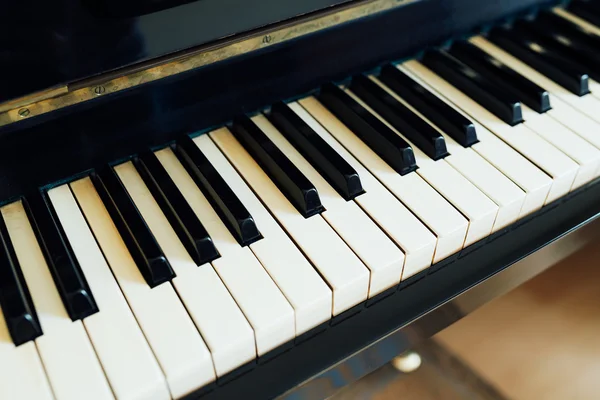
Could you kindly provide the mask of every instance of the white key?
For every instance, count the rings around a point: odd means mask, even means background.
[[[349,90],[345,92],[383,122],[392,130],[410,144],[413,150],[418,168],[416,172],[463,214],[470,221],[464,246],[468,246],[486,237],[491,233],[498,211],[498,206],[449,164],[444,159],[437,161],[432,160],[383,118]],[[393,95],[392,91],[387,92]]]
[[[295,337],[295,325],[294,310],[263,267],[252,253],[249,248],[240,246],[220,219],[208,201],[169,148],[156,153],[159,159],[208,232],[221,256],[211,263],[248,320],[254,331],[258,356],[262,356],[271,350]],[[141,183],[141,179],[138,175],[136,179]]]
[[[38,354],[35,343],[31,341],[16,347],[14,345],[11,338],[1,309],[0,310],[0,399],[19,399],[52,400],[54,397],[51,390],[43,367]]]
[[[65,309],[21,201],[3,207],[2,212],[13,246],[32,297],[43,332],[35,341],[39,354],[56,398],[61,400],[98,399],[112,399],[113,395],[83,325],[81,321],[72,322]]]
[[[498,211],[492,232],[496,232],[517,220],[525,199],[525,193],[514,183],[471,148],[465,148],[437,127],[422,114],[375,77],[371,75],[370,79],[377,83],[389,93],[438,131],[444,138],[449,155],[443,159],[458,171],[487,196],[498,206]]]
[[[148,225],[176,274],[176,278],[171,280],[210,350],[217,376],[221,377],[236,368],[256,358],[256,349],[254,332],[236,303],[211,265],[207,263],[201,266],[197,266],[179,239],[160,208],[145,186],[141,184],[127,188],[139,211]],[[182,167],[170,150],[163,150],[156,153],[167,170],[177,171]]]
[[[444,138],[449,155],[443,159],[458,171],[487,196],[499,207],[492,231],[495,232],[518,220],[525,198],[525,193],[514,183],[494,167],[474,150],[470,148],[465,148],[438,128],[425,117],[376,78],[370,78],[388,91],[393,96],[435,128]]]
[[[369,276],[368,269],[329,226],[319,214],[305,219],[278,189],[266,174],[226,128],[222,128],[209,134],[212,139],[266,206],[325,279],[333,290],[333,315],[337,315],[368,298]]]
[[[294,102],[287,105],[343,158],[353,167],[360,177],[365,193],[353,199],[389,236],[405,252],[405,261],[401,280],[404,280],[429,267],[432,263],[437,240],[435,236],[401,203],[354,157],[298,103]]]
[[[523,124],[512,127],[499,119],[463,93],[451,85],[442,85],[445,81],[417,61],[408,61],[398,68],[404,71],[409,71],[425,80],[449,101],[486,127],[494,134],[532,161],[554,179],[547,200],[548,202],[558,199],[570,191],[578,171],[578,166],[575,162]]]
[[[461,250],[465,241],[468,225],[468,221],[438,193],[417,174],[411,173],[401,176],[386,163],[340,121],[313,97],[308,97],[299,101],[302,107],[308,112],[360,162],[433,232],[437,236],[438,241],[434,257],[434,263],[439,261]]]
[[[526,192],[526,197],[520,213],[519,218],[529,214],[539,209],[544,205],[552,183],[551,178],[520,154],[490,132],[475,120],[471,118],[453,104],[445,100],[437,91],[418,76],[405,71],[408,75],[441,100],[471,121],[475,127],[479,142],[469,147],[476,152]],[[451,86],[446,81],[436,81],[444,88]],[[435,80],[437,76],[427,76]]]
[[[560,16],[578,25],[589,32],[594,34],[600,36],[600,28],[569,12],[559,7],[557,7],[552,10]],[[591,91],[593,96],[600,99],[600,83],[590,77],[589,80],[589,88]]]
[[[523,115],[525,121],[525,125],[559,149],[579,165],[578,172],[573,184],[573,188],[577,188],[597,177],[598,171],[600,167],[600,150],[585,140],[568,128],[558,122],[549,115],[537,113],[525,105],[522,105]]]
[[[48,194],[55,211],[91,289],[100,311],[84,319],[84,325],[115,395],[119,399],[169,399],[170,395],[165,379],[156,360],[104,258],[67,184],[50,190]]]
[[[558,97],[550,95],[552,109],[546,112],[549,116],[571,130],[600,150],[600,124],[582,113],[577,111],[575,108],[568,104]]]
[[[136,265],[103,203],[89,178],[84,178],[70,184],[72,190],[100,247],[163,371],[166,377],[172,397],[177,398],[184,396],[214,380],[215,376],[211,356],[201,337],[170,283],[165,283],[153,288],[147,284]]]
[[[595,117],[599,114],[595,111],[600,107],[600,102],[589,96],[580,97],[568,91],[522,62],[486,40],[482,37],[476,37],[471,40],[471,42],[495,57],[499,59],[528,79],[543,87],[549,92],[552,109],[544,113],[575,133],[586,141],[592,144],[600,150],[600,118]],[[591,116],[584,113],[587,109]],[[596,174],[600,173],[597,169]]]
[[[575,189],[598,176],[600,164],[598,158],[598,148],[600,148],[600,125],[584,114],[577,111],[571,106],[567,104],[558,96],[564,92],[564,97],[578,99],[579,97],[566,91],[534,70],[532,77],[527,74],[529,67],[522,65],[522,70],[517,69],[514,64],[506,63],[527,78],[535,82],[549,91],[552,109],[543,114],[539,114],[522,104],[524,124],[543,137],[580,165],[578,174],[573,185]],[[482,48],[503,61],[507,58],[511,57],[500,49],[480,38],[476,38],[472,41]],[[521,60],[515,62],[522,64]],[[557,90],[559,95],[555,95]],[[599,101],[596,106],[600,106]]]
[[[284,294],[294,309],[296,321],[296,337],[330,319],[332,312],[332,294],[331,290],[277,223],[216,146],[212,140],[206,135],[202,135],[195,139],[195,143],[248,210],[255,221],[264,239],[251,243],[250,248]]]
[[[578,111],[571,120],[560,121],[568,127],[573,129],[575,125],[573,121],[578,113],[584,114],[596,122],[600,123],[600,113],[597,112],[600,107],[600,100],[591,95],[579,96],[569,91],[548,78],[528,65],[487,40],[483,36],[478,36],[470,39],[470,42],[479,47],[528,79],[547,90],[551,96],[550,105],[556,109],[556,103],[555,98],[559,98],[563,102],[568,104]],[[547,112],[553,116],[554,112],[551,110]],[[580,130],[576,131],[581,134]]]
[[[374,296],[399,283],[404,262],[404,255],[401,251],[354,202],[348,202],[337,193],[328,183],[263,115],[259,115],[252,118],[254,122],[265,134],[305,176],[316,188],[325,211],[320,214],[357,255],[370,270],[369,298]]]

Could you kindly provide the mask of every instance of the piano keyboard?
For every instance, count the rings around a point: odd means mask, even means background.
[[[443,264],[452,255],[491,236],[600,176],[600,59],[595,55],[600,42],[597,10],[544,10],[535,20],[520,20],[511,28],[493,28],[489,34],[454,43],[450,48],[427,51],[421,59],[385,65],[375,75],[356,75],[345,85],[326,83],[317,94],[287,103],[280,102],[257,114],[238,116],[228,125],[199,136],[179,138],[173,145],[144,153],[2,206],[0,214],[0,399],[171,399],[221,384],[356,313]]]

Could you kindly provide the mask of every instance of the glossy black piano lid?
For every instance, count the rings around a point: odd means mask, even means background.
[[[0,88],[0,102],[35,91],[85,78],[128,65],[159,57],[301,15],[344,3],[351,0],[250,0],[129,0],[124,2],[115,0],[68,0],[50,1],[40,0],[14,1],[4,0],[0,5]]]

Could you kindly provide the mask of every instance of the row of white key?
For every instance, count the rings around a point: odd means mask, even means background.
[[[553,201],[567,194],[571,189],[578,171],[578,165],[571,159],[522,123],[513,127],[501,120],[476,102],[454,87],[417,61],[409,61],[398,67],[404,71],[420,77],[445,98],[488,129],[495,135],[504,141],[531,161],[553,178],[552,185],[547,202]]]
[[[401,280],[407,279],[429,267],[432,263],[437,243],[437,237],[422,223],[399,201],[352,155],[322,126],[298,103],[289,103],[289,107],[347,162],[351,165],[358,174],[365,192],[353,199],[389,236],[404,252],[405,258]]]
[[[516,221],[521,213],[525,199],[525,192],[480,155],[471,147],[464,147],[438,128],[424,116],[375,77],[369,77],[377,83],[391,95],[426,121],[440,133],[444,138],[449,155],[443,159],[458,171],[499,207],[491,232],[495,232]],[[434,160],[428,160],[427,163],[431,164]]]
[[[22,379],[38,379],[42,383],[41,375],[46,374],[56,399],[80,399],[82,394],[89,391],[89,399],[109,399],[113,396],[97,356],[91,344],[82,321],[72,322],[64,307],[21,201],[2,207],[2,215],[6,225],[41,324],[43,335],[37,338],[34,343],[28,343],[15,349],[11,342],[6,344],[7,353],[12,350],[15,355],[19,353],[35,353],[36,347],[46,372],[31,364],[26,371],[18,369],[19,363],[12,363],[8,354],[0,356],[0,370],[8,369],[0,373],[0,398],[40,398],[45,398],[40,392],[37,396],[20,394],[16,390],[34,390],[40,387],[33,383],[23,383]],[[11,371],[20,375],[20,379],[11,376]],[[11,396],[2,390],[13,391]]]
[[[310,181],[316,188],[322,204],[326,209],[320,214],[370,271],[369,291],[368,295],[371,297],[399,283],[404,262],[404,255],[401,251],[358,206],[355,202],[347,201],[336,191],[326,181],[264,116],[260,115],[252,118],[254,122],[262,131]]]
[[[241,145],[227,128],[222,128],[209,134],[219,148],[254,191],[291,237],[328,283],[333,292],[333,315],[337,315],[368,298],[369,282],[369,271],[360,260],[320,215],[309,218],[304,218],[278,189],[256,162]]]
[[[498,210],[498,206],[494,203],[462,175],[443,159],[438,161],[434,161],[426,155],[416,146],[394,128],[351,91],[347,90],[348,94],[366,109],[378,118],[397,134],[410,144],[413,150],[418,168],[416,172],[437,191],[451,204],[467,218],[469,225],[463,247],[468,246],[489,235],[492,231]]]
[[[443,89],[455,90],[453,87],[429,70],[424,70],[423,76],[414,74],[407,70],[403,70],[406,74],[458,112],[469,119],[475,126],[479,142],[469,147],[487,161],[501,173],[517,185],[525,192],[526,196],[520,212],[519,219],[539,209],[546,203],[552,183],[552,179],[526,158],[493,134],[475,119],[471,118],[464,112],[444,99],[441,95],[437,93],[435,88],[429,85],[426,80],[443,85]],[[493,184],[502,184],[494,181]],[[455,154],[456,150],[450,156]]]
[[[544,88],[549,92],[551,108],[544,114],[540,115],[525,107],[524,117],[531,125],[532,129],[541,134],[550,142],[565,152],[587,170],[587,178],[585,171],[579,178],[574,186],[578,187],[596,177],[600,174],[597,151],[600,147],[599,120],[592,119],[599,113],[591,111],[600,107],[600,100],[588,95],[580,97],[568,91],[495,45],[480,36],[471,39],[471,42],[498,59],[528,79]]]
[[[401,176],[375,153],[316,99],[312,96],[299,100],[299,104],[317,121],[351,154],[375,177],[437,236],[437,244],[433,262],[437,262],[461,250],[465,241],[468,225],[468,221],[422,178],[418,174],[412,173]]]

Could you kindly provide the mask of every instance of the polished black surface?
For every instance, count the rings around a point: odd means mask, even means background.
[[[528,30],[549,40],[556,49],[557,52],[577,65],[591,77],[596,80],[600,80],[600,57],[595,46],[590,46],[587,40],[580,40],[577,36],[572,36],[568,33],[564,33],[557,30],[554,32],[552,25],[548,25],[540,22],[533,23],[529,21],[519,21],[519,25]]]
[[[142,0],[119,2],[112,0],[60,0],[56,1],[32,0],[15,1],[3,0],[0,4],[0,88],[0,102],[60,84],[64,84],[187,49],[322,9],[348,2],[348,0],[268,0],[240,2],[236,0],[161,0],[174,7],[150,13],[140,9],[139,4],[144,3],[156,7],[156,1]]]
[[[24,199],[23,205],[39,245],[66,310],[73,321],[85,318],[97,312],[98,307],[84,274],[62,227],[51,203],[45,193],[35,191]]]
[[[317,97],[319,101],[380,157],[398,173],[404,175],[414,171],[418,168],[412,147],[376,116],[371,113],[348,94],[334,84],[326,84],[321,88],[321,92]]]
[[[248,116],[240,116],[235,118],[231,127],[232,133],[279,189],[304,217],[308,218],[324,211],[317,189],[310,181],[267,136]]]
[[[376,112],[428,156],[434,160],[438,160],[448,155],[445,140],[441,133],[434,128],[419,116],[395,98],[378,84],[363,75],[358,75],[353,78],[350,87],[353,93],[359,97]]]
[[[197,146],[188,135],[178,140],[175,150],[179,159],[197,185],[211,203],[225,224],[241,246],[246,246],[258,240],[262,237],[250,213]]]
[[[590,93],[588,81],[589,77],[580,67],[561,55],[550,45],[544,40],[517,26],[512,29],[508,29],[501,27],[494,28],[488,35],[489,40],[517,58],[521,60],[578,96],[582,96]]]
[[[444,132],[450,136],[464,147],[468,147],[478,142],[477,136],[474,124],[468,119],[447,104],[420,84],[392,65],[387,65],[382,68],[379,78],[387,86],[407,101],[418,111]]]
[[[8,330],[14,344],[18,346],[29,341],[33,340],[43,334],[28,287],[26,283],[17,257],[4,220],[0,215],[0,307]]]
[[[535,19],[535,24],[538,25],[548,26],[550,33],[555,33],[567,35],[569,37],[585,43],[590,47],[596,48],[600,48],[600,36],[565,18],[551,11],[544,11],[539,13]]]
[[[580,0],[578,1],[573,1],[569,3],[567,9],[574,14],[583,19],[591,23],[596,25],[600,25],[600,11],[597,4],[592,1],[586,1]]]
[[[147,152],[134,160],[134,165],[163,212],[182,243],[196,264],[201,265],[218,258],[219,254],[211,238],[199,219],[158,159],[152,152]]]
[[[170,264],[156,240],[115,171],[111,166],[106,166],[90,176],[97,191],[137,266],[140,272],[150,287],[155,287],[174,278],[175,274]]]
[[[268,115],[270,120],[287,139],[303,156],[331,185],[342,197],[349,201],[364,192],[358,173],[340,155],[288,106],[281,101],[272,106]]]
[[[476,46],[466,41],[460,41],[453,43],[452,47],[448,50],[450,54],[469,66],[484,76],[489,80],[497,82],[501,82],[502,87],[520,101],[539,113],[543,113],[551,109],[550,98],[549,93],[544,89],[490,55]]]
[[[493,114],[508,124],[513,126],[523,122],[523,117],[520,101],[511,93],[506,91],[502,86],[500,82],[488,79],[473,69],[461,62],[444,51],[429,51],[422,57],[422,63],[477,102]]]

